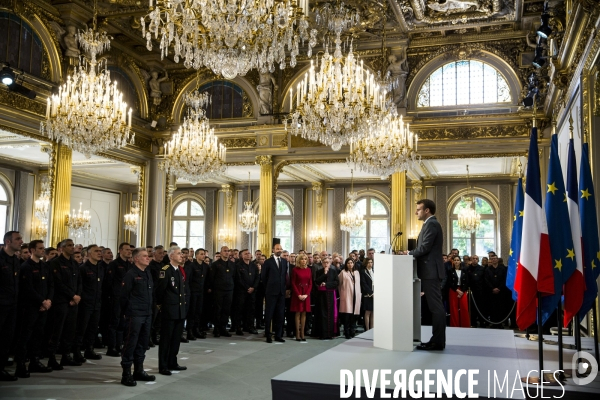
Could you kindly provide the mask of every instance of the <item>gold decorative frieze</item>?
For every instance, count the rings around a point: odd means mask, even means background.
[[[37,115],[44,116],[46,111],[46,105],[42,103],[17,94],[6,90],[0,90],[0,103],[19,110],[24,110],[28,111]]]
[[[257,144],[256,138],[220,138],[219,141],[223,144],[229,149],[248,148],[255,148]]]
[[[325,147],[322,143],[314,141],[312,141],[302,138],[301,136],[291,135],[291,147],[293,148],[310,147]]]
[[[419,140],[464,140],[478,138],[522,137],[527,137],[530,133],[530,129],[525,124],[521,125],[474,126],[449,128],[421,129],[415,126],[411,127],[419,136]]]

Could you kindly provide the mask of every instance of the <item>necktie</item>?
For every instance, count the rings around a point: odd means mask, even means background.
[[[280,268],[280,264],[279,259],[280,258],[276,257],[276,263],[279,270]]]

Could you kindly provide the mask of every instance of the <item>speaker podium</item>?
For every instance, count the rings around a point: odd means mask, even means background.
[[[376,271],[374,278],[375,295],[374,300],[374,309],[375,325],[373,335],[375,347],[391,350],[410,352],[414,350],[414,343],[421,340],[421,295],[421,284],[416,272],[416,262],[412,255],[375,254],[374,264]]]

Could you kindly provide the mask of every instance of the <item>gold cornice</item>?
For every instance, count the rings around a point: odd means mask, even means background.
[[[462,140],[488,138],[503,138],[528,137],[530,133],[530,128],[522,124],[520,125],[470,126],[438,128],[428,129],[413,125],[411,126],[413,131],[419,135],[419,140]]]
[[[25,110],[39,116],[44,116],[46,111],[46,105],[40,101],[32,100],[23,96],[17,94],[13,92],[9,92],[8,90],[0,89],[0,103],[15,109],[20,110]]]
[[[432,160],[455,159],[463,159],[486,158],[492,158],[515,157],[526,157],[528,152],[515,152],[513,153],[489,153],[471,154],[469,153],[461,155],[462,154],[442,155],[437,155],[421,156],[422,160]]]
[[[254,148],[256,147],[256,138],[220,138],[219,141],[229,149]]]
[[[413,49],[450,44],[458,44],[483,42],[491,40],[498,41],[496,40],[519,39],[524,38],[529,31],[513,30],[507,30],[503,31],[497,31],[458,35],[436,36],[424,37],[416,38],[413,36],[410,42],[409,48]],[[413,31],[413,35],[419,33]]]
[[[11,126],[3,124],[8,121],[3,121],[4,123],[0,124],[0,129],[3,130],[17,134],[22,136],[34,139],[40,141],[48,143],[52,143],[51,139],[47,137],[21,129]]]

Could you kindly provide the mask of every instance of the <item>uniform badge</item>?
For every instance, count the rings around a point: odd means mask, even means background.
[[[99,281],[97,282],[100,282],[100,278],[96,279]]]
[[[250,276],[253,274],[249,273]]]
[[[172,284],[173,288],[175,286],[174,277],[171,277]]]
[[[227,269],[226,272],[229,272],[229,269]]]
[[[45,276],[42,276],[42,280],[45,280]]]
[[[159,278],[165,278],[165,271],[160,271]]]
[[[125,282],[122,282],[122,286],[124,286]]]

